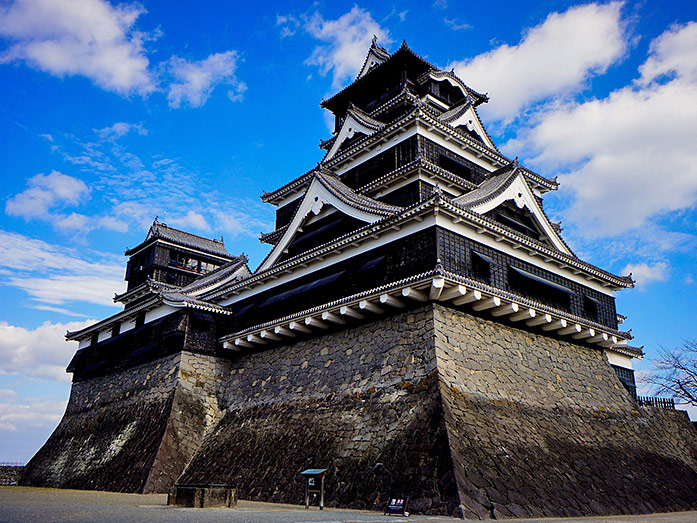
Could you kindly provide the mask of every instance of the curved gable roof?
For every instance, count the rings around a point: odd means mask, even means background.
[[[137,246],[131,249],[127,249],[125,254],[130,255],[144,247],[148,242],[159,239],[194,249],[211,254],[229,259],[235,259],[225,248],[223,240],[210,239],[181,230],[170,227],[163,223],[158,222],[156,218],[150,228],[145,240]]]
[[[311,212],[317,216],[324,205],[329,205],[349,216],[367,223],[372,223],[401,211],[401,207],[384,203],[358,193],[341,182],[338,177],[326,171],[319,170],[315,174],[295,214],[281,238],[255,272],[266,270],[274,264],[279,259]]]
[[[532,215],[535,222],[554,248],[566,254],[573,255],[571,250],[562,239],[556,229],[550,222],[526,181],[521,167],[516,160],[510,164],[494,172],[483,181],[478,188],[454,199],[453,202],[460,206],[476,212],[482,215],[500,206],[503,202],[512,200],[518,208],[527,208]]]
[[[352,139],[357,132],[369,136],[386,126],[385,124],[373,118],[363,111],[350,104],[348,110],[346,117],[343,123],[323,161],[331,159],[340,149],[345,141]]]

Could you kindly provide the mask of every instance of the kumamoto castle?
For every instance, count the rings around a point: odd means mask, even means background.
[[[542,206],[545,195],[559,184],[502,155],[487,133],[476,111],[489,98],[471,89],[452,72],[441,71],[403,45],[392,54],[373,41],[359,75],[350,85],[320,104],[335,116],[335,133],[320,145],[326,152],[318,165],[261,198],[276,208],[276,229],[260,236],[271,251],[252,273],[244,255],[229,254],[222,242],[177,230],[155,220],[142,244],[127,250],[127,291],[114,297],[124,310],[66,337],[80,344],[67,370],[74,376],[68,407],[57,429],[24,469],[22,485],[145,493],[166,492],[176,483],[233,485],[242,499],[297,503],[304,501],[303,469],[325,467],[327,505],[383,510],[390,496],[408,496],[410,512],[486,519],[493,518],[622,514],[683,510],[697,508],[697,435],[686,414],[656,400],[637,398],[631,360],[642,357],[616,308],[613,293],[634,286],[631,277],[615,275],[578,258],[562,238],[560,223],[551,223]]]

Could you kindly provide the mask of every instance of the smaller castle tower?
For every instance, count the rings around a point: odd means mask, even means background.
[[[128,283],[128,292],[144,283],[148,279],[181,287],[190,283],[200,276],[209,272],[234,259],[226,250],[223,240],[210,239],[167,226],[156,218],[151,227],[144,241],[134,248],[125,250],[125,255],[130,257],[127,265],[125,278]]]

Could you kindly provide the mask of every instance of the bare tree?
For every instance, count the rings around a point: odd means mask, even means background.
[[[654,371],[644,377],[642,381],[655,386],[657,394],[666,394],[672,397],[679,403],[686,403],[697,406],[697,339],[684,340],[681,346],[671,350],[663,348],[659,349],[659,358],[653,361]]]

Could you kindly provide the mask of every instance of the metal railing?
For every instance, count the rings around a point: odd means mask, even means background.
[[[637,396],[637,401],[639,405],[646,406],[650,406],[658,408],[670,409],[675,410],[675,404],[674,399],[670,398],[648,397]]]

